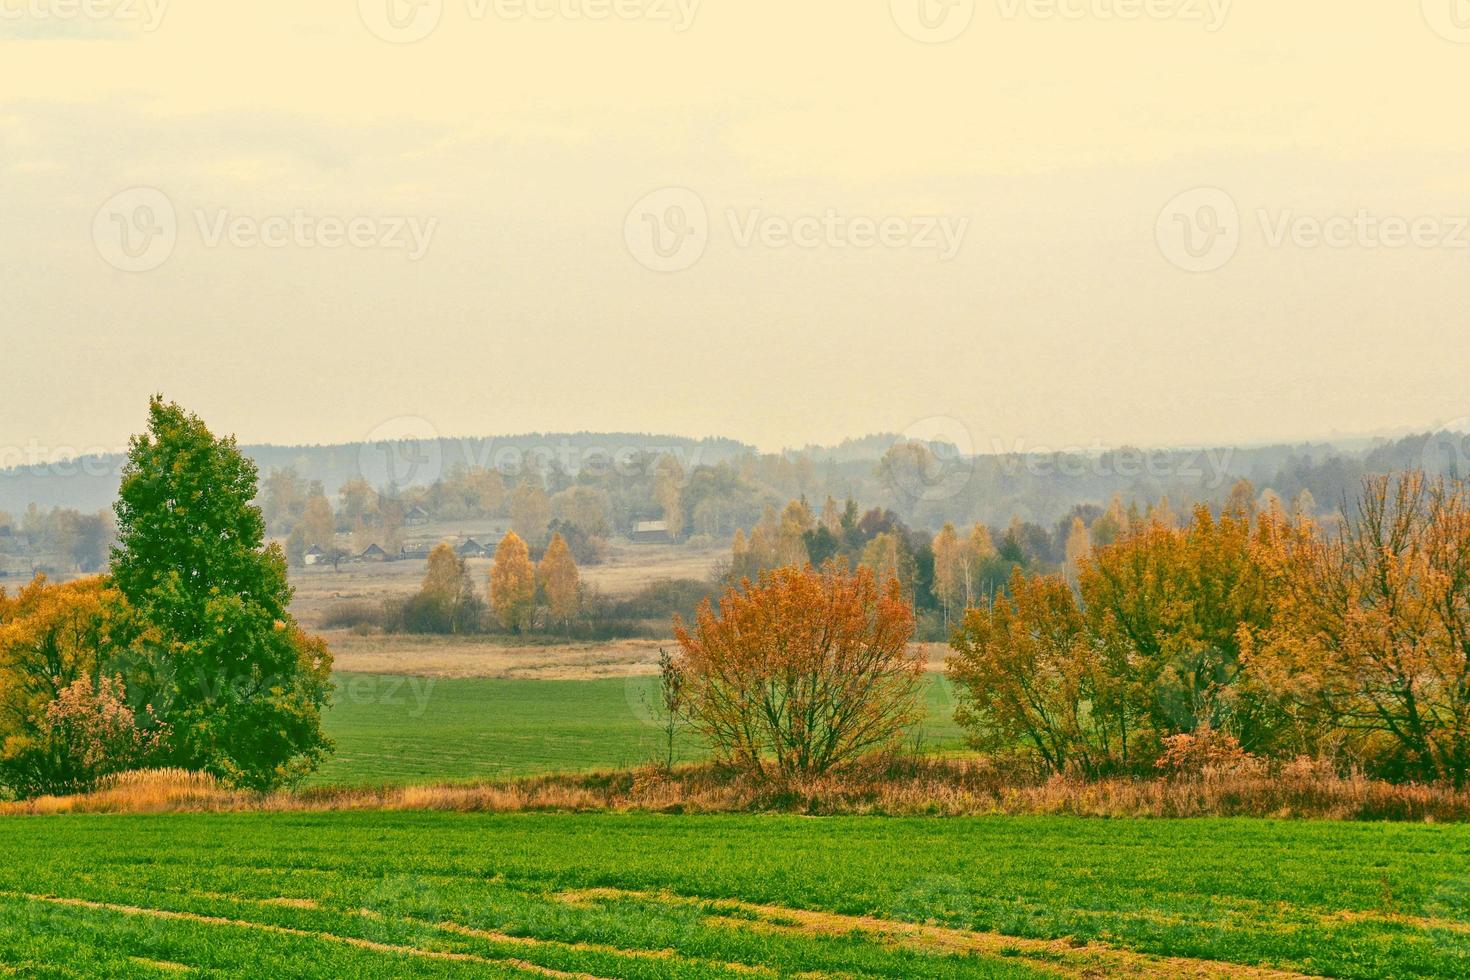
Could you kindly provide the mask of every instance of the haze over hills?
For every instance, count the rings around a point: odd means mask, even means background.
[[[332,499],[347,481],[360,477],[376,488],[424,487],[463,468],[496,469],[512,480],[528,468],[564,482],[595,480],[636,469],[648,471],[648,459],[671,455],[685,472],[754,460],[802,461],[811,473],[787,478],[764,473],[753,480],[780,495],[853,496],[865,504],[886,506],[921,524],[971,518],[997,522],[1016,516],[1044,522],[1055,520],[1075,505],[1105,502],[1117,493],[1129,500],[1150,501],[1168,495],[1177,507],[1218,500],[1239,478],[1292,499],[1306,489],[1324,506],[1331,506],[1363,473],[1422,467],[1434,473],[1470,475],[1470,452],[1461,425],[1396,438],[1345,435],[1311,442],[1247,446],[1044,450],[1040,447],[956,446],[939,436],[921,441],[931,449],[930,462],[909,475],[893,464],[893,449],[916,441],[898,433],[872,434],[829,446],[812,445],[778,454],[759,454],[753,445],[723,437],[702,438],[627,432],[530,433],[510,436],[452,438],[404,431],[378,441],[302,446],[252,445],[242,447],[263,475],[290,468],[304,482],[318,482]],[[112,453],[0,469],[0,511],[18,516],[30,506],[71,508],[88,513],[112,506],[125,455]]]

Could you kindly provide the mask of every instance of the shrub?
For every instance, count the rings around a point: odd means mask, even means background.
[[[872,752],[891,748],[919,716],[918,698],[924,662],[908,648],[915,619],[894,578],[881,590],[869,569],[849,574],[833,563],[822,570],[787,567],[764,573],[758,583],[727,591],[720,601],[718,616],[708,599],[701,607],[692,628],[676,617],[675,632],[683,652],[678,663],[689,715],[725,765],[763,777],[809,776],[840,768]]]
[[[22,797],[91,792],[105,776],[141,767],[157,754],[169,732],[166,726],[153,724],[144,730],[137,727],[134,711],[127,705],[122,678],[102,678],[96,689],[86,676],[61,689],[57,698],[46,706],[35,736],[28,738],[18,736],[8,740],[0,764],[7,784]]]

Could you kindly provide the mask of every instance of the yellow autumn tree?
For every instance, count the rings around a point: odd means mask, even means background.
[[[509,531],[498,545],[490,574],[490,600],[492,609],[503,628],[518,633],[528,632],[533,623],[535,603],[536,575],[526,543],[515,531]]]
[[[683,533],[685,526],[683,502],[684,469],[673,456],[663,456],[658,462],[655,473],[654,494],[662,510],[671,538],[678,539]]]
[[[552,518],[551,500],[541,485],[539,479],[526,473],[510,497],[509,510],[512,529],[522,541],[540,545],[545,539],[545,533]]]
[[[580,604],[580,588],[578,571],[571,550],[559,533],[554,535],[537,569],[538,583],[545,598],[550,616],[555,621],[565,624],[570,622],[578,613]]]
[[[1081,517],[1077,516],[1073,520],[1065,546],[1065,560],[1064,577],[1074,589],[1078,587],[1081,564],[1092,554],[1092,540],[1089,530]]]
[[[975,524],[965,542],[963,557],[963,570],[966,607],[975,606],[979,601],[983,574],[986,564],[996,557],[997,551],[988,528],[983,524]]]
[[[933,540],[932,545],[934,556],[934,590],[942,608],[945,626],[948,630],[953,613],[966,602],[964,547],[953,524],[947,522]]]
[[[777,548],[777,560],[779,565],[801,567],[808,563],[809,557],[804,535],[815,526],[815,520],[807,504],[803,501],[790,501],[782,514],[779,526]]]
[[[1376,771],[1395,777],[1447,781],[1460,788],[1470,782],[1470,525],[1470,487],[1459,482],[1430,481],[1417,471],[1395,478],[1367,478],[1355,506],[1342,517],[1333,536],[1318,535],[1306,513],[1291,521],[1274,517],[1278,530],[1267,553],[1277,591],[1277,619],[1252,664],[1280,694],[1305,707],[1328,730],[1347,738]]]

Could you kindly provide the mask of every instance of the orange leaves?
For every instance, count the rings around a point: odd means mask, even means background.
[[[773,770],[784,776],[825,772],[891,745],[918,716],[917,700],[923,660],[907,651],[915,620],[896,580],[890,579],[882,589],[867,568],[850,575],[831,564],[823,570],[783,567],[725,593],[717,611],[706,601],[692,627],[676,620],[675,631],[682,650],[679,666],[685,678],[691,716],[727,764],[762,774]]]

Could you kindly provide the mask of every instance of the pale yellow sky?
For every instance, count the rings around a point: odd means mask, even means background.
[[[212,3],[184,0],[0,0],[0,300],[5,388],[0,446],[48,452],[119,445],[140,423],[147,393],[160,389],[250,443],[360,440],[397,417],[421,418],[446,435],[615,428],[733,436],[770,448],[939,424],[984,449],[1273,440],[1436,424],[1470,414],[1467,286],[1470,282],[1470,133],[1459,104],[1470,80],[1470,0],[1231,2],[1224,0],[461,0]]]

